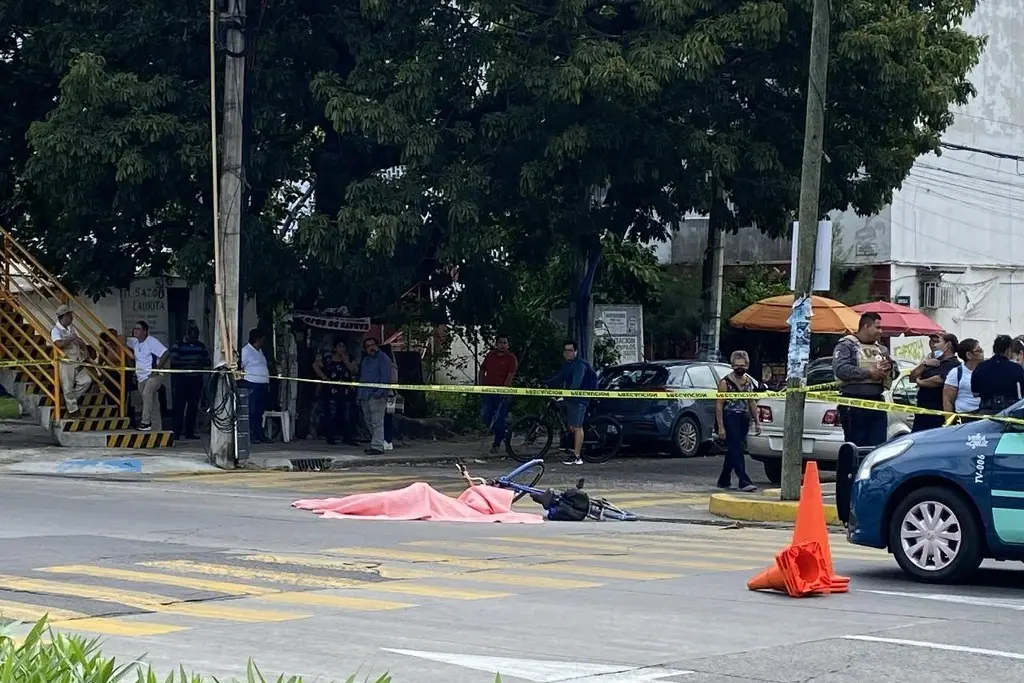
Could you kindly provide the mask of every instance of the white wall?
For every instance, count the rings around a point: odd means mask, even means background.
[[[944,149],[941,157],[930,155],[920,159],[894,200],[892,209],[893,261],[937,265],[961,263],[1024,265],[1024,217],[1024,163],[977,153]],[[953,110],[956,120],[943,136],[943,142],[1024,156],[1024,9],[1019,2],[980,2],[966,27],[972,33],[989,35],[988,44],[971,78],[978,93],[965,107]]]
[[[984,348],[990,349],[996,334],[1009,334],[1013,336],[1024,333],[1024,267],[1017,269],[986,267],[970,267],[964,273],[942,275],[943,283],[951,283],[956,292],[956,307],[922,311],[948,331],[954,333],[961,339],[971,337],[979,340]],[[910,307],[918,308],[920,301],[920,287],[916,267],[896,265],[892,266],[892,296],[910,296]]]

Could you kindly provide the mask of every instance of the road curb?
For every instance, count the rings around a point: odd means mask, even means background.
[[[715,493],[711,495],[709,506],[709,512],[714,515],[735,520],[755,522],[795,522],[798,508],[798,502],[773,500],[766,499],[762,496],[742,497],[724,493]],[[826,523],[830,525],[840,525],[837,508],[834,504],[826,504],[824,508]]]

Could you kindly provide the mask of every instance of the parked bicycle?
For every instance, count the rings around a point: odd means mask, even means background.
[[[543,458],[552,447],[556,433],[560,435],[559,442],[561,448],[568,451],[573,448],[573,432],[569,429],[565,416],[564,399],[555,398],[548,401],[544,410],[539,415],[527,415],[515,421],[509,429],[506,438],[506,449],[510,457],[519,462],[524,463]],[[621,424],[609,415],[592,417],[589,406],[583,422],[584,439],[581,457],[586,463],[604,463],[617,455],[622,446],[623,436]]]

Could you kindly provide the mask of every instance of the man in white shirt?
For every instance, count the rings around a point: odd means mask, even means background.
[[[157,339],[149,335],[149,325],[144,321],[138,321],[133,328],[132,336],[127,339],[127,344],[135,355],[135,374],[142,405],[141,417],[138,427],[139,431],[162,430],[162,417],[159,406],[158,392],[162,384],[163,377],[156,371],[165,367],[169,358],[168,349]]]
[[[269,392],[269,371],[268,362],[263,350],[265,335],[256,329],[252,329],[249,334],[249,342],[241,351],[241,369],[245,375],[239,385],[249,390],[248,408],[250,443],[254,444],[261,443],[263,439],[262,421]]]
[[[73,324],[73,313],[68,305],[60,305],[56,312],[56,323],[51,330],[51,340],[54,346],[63,352],[64,358],[60,365],[60,383],[67,415],[74,415],[79,412],[78,402],[92,384],[92,379],[88,370],[80,364],[88,358],[88,348]]]

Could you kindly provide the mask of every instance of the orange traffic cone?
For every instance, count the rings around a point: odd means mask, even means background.
[[[824,504],[817,463],[811,460],[806,466],[792,541],[793,546],[813,541],[819,544],[831,582],[830,592],[835,593],[848,592],[850,578],[836,575],[830,549],[829,537],[824,512]]]
[[[791,597],[802,597],[818,593],[829,592],[831,583],[820,544],[815,541],[792,546],[779,553],[770,567],[750,580],[747,585],[749,590],[773,590],[786,593]]]

